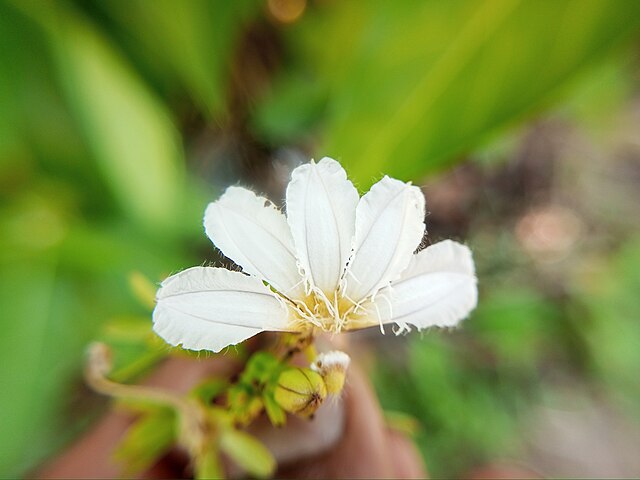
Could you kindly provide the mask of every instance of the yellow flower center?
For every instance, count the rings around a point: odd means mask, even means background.
[[[315,327],[325,332],[337,333],[344,329],[348,330],[378,323],[377,317],[365,308],[346,298],[336,291],[330,297],[322,292],[311,291],[304,299],[295,301],[291,307],[293,315],[293,325],[300,330],[304,330]]]

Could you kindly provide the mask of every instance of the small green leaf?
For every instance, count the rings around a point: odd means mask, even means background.
[[[228,390],[227,398],[227,402],[235,420],[240,425],[247,425],[257,417],[261,413],[264,406],[260,394],[253,388],[241,384],[237,384]]]
[[[100,332],[99,339],[109,345],[113,353],[114,366],[109,376],[112,380],[120,383],[127,382],[146,372],[169,354],[171,350],[152,332],[150,320],[146,317],[126,315],[114,317],[108,320]]]
[[[274,377],[278,373],[281,366],[277,358],[271,353],[264,351],[258,351],[251,356],[241,377],[241,382],[250,385],[257,383],[262,384],[266,383]]]
[[[128,278],[129,286],[135,298],[144,306],[151,310],[155,307],[155,302],[156,286],[144,275],[138,271],[134,271],[130,273]]]
[[[122,441],[114,452],[114,458],[124,464],[125,473],[129,475],[135,475],[143,472],[151,467],[167,453],[176,440],[176,418],[174,412],[169,409],[163,409],[147,415],[138,420],[130,427]]]
[[[259,441],[254,437],[244,432],[236,430],[226,430],[221,437],[221,449],[225,453],[236,463],[250,474],[262,478],[272,475],[276,466],[276,462],[270,451]]]
[[[124,315],[120,315],[108,319],[101,329],[101,337],[104,341],[109,343],[114,342],[132,344],[145,344],[153,334],[152,332],[151,323],[147,317],[142,316]]]
[[[218,378],[211,378],[213,379],[208,379],[198,385],[191,391],[191,395],[201,400],[205,404],[209,404],[214,398],[223,393],[229,384],[226,380]]]
[[[215,448],[208,448],[194,459],[194,475],[195,479],[213,479],[224,478],[224,473],[220,461],[219,454]]]
[[[272,393],[269,392],[264,394],[262,398],[264,404],[265,410],[269,419],[273,426],[278,427],[284,426],[286,422],[286,413],[282,408],[275,400]]]

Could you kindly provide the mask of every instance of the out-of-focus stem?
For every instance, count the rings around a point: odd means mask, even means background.
[[[115,398],[153,402],[174,408],[180,420],[181,432],[181,442],[187,449],[193,458],[202,454],[206,445],[209,429],[206,415],[202,408],[195,402],[168,391],[142,386],[121,384],[110,380],[106,377],[111,369],[110,350],[104,343],[94,343],[89,346],[87,364],[85,370],[85,378],[87,382],[95,391]]]
[[[88,359],[85,370],[85,378],[87,383],[96,391],[105,395],[121,399],[131,399],[136,400],[149,401],[173,407],[180,411],[191,410],[191,405],[184,399],[170,392],[149,387],[134,385],[121,384],[110,380],[106,377],[111,369],[110,350],[105,344],[96,342],[90,345],[88,352]]]

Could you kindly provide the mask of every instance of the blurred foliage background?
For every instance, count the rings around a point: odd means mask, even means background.
[[[362,192],[384,173],[424,186],[427,199],[429,243],[448,236],[466,241],[475,251],[481,291],[480,307],[458,332],[428,332],[400,338],[357,335],[385,408],[410,414],[419,421],[417,438],[433,476],[454,476],[491,461],[512,461],[553,476],[637,475],[640,422],[640,191],[640,98],[638,61],[640,2],[599,0],[342,2],[335,0],[188,0],[74,1],[0,0],[0,414],[0,476],[19,476],[56,451],[86,426],[94,409],[80,378],[84,347],[106,324],[148,326],[148,312],[130,292],[139,272],[156,282],[177,269],[217,259],[200,226],[204,206],[228,184],[240,181],[281,200],[289,171],[300,162],[327,155],[340,159]],[[153,350],[140,356],[136,338],[124,338],[142,368],[154,360]]]

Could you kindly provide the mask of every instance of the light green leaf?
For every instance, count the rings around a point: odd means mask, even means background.
[[[273,379],[274,381],[281,369],[281,365],[277,358],[272,353],[265,351],[258,351],[250,357],[240,379],[242,383],[249,387],[257,383],[260,384],[264,384]]]
[[[332,155],[342,160],[350,173],[364,189],[383,172],[409,180],[452,163],[461,154],[489,139],[497,130],[546,105],[576,76],[630,36],[640,26],[640,2],[623,0],[613,4],[606,0],[545,0],[521,3],[516,0],[379,2],[338,2],[306,17],[290,38],[307,63],[299,65],[300,70],[314,73],[307,81],[321,91],[329,92],[322,122],[324,138],[315,156]],[[299,115],[294,104],[289,117],[299,117],[306,123],[306,104]],[[271,118],[264,126],[275,123]]]
[[[111,318],[105,322],[99,335],[99,340],[107,344],[112,352],[113,367],[109,374],[109,378],[119,383],[130,382],[148,371],[171,353],[171,349],[152,331],[152,323],[150,318],[143,316],[121,316]]]
[[[279,147],[290,142],[298,142],[311,135],[319,117],[325,113],[328,91],[320,86],[310,81],[304,76],[295,76],[291,75],[278,78],[269,95],[265,98],[252,119],[252,128],[256,135],[275,147]]]
[[[86,181],[85,188],[91,183],[84,160],[86,154],[54,81],[55,76],[47,59],[48,40],[41,36],[37,26],[13,7],[10,2],[0,2],[0,60],[2,64],[0,71],[0,176],[0,189],[7,194],[24,181],[26,175],[35,175],[36,159],[48,165],[82,170]],[[17,185],[15,179],[21,179]],[[63,173],[61,168],[57,173]]]
[[[483,343],[497,358],[513,367],[516,365],[522,368],[531,368],[551,353],[547,337],[549,333],[556,331],[561,323],[561,313],[555,305],[537,292],[523,285],[516,288],[512,285],[501,287],[495,285],[474,314],[473,321],[468,324],[467,328],[477,341]]]
[[[236,463],[250,474],[262,478],[272,475],[276,466],[275,460],[269,451],[259,440],[243,431],[230,429],[224,431],[221,438],[220,446],[223,452],[227,454]]]
[[[114,458],[124,464],[124,470],[127,475],[137,475],[147,470],[160,460],[174,444],[176,439],[176,420],[175,413],[169,409],[161,409],[161,410],[148,414],[136,421],[128,430],[123,439],[114,452]]]
[[[577,293],[586,310],[578,312],[587,315],[588,321],[581,317],[577,319],[580,323],[581,331],[589,345],[594,373],[608,386],[613,397],[623,406],[640,418],[640,387],[636,365],[640,365],[640,300],[638,293],[640,289],[640,239],[637,235],[628,240],[602,264],[598,274],[574,283],[577,287]]]
[[[280,405],[276,402],[272,392],[264,392],[262,398],[266,413],[272,425],[276,427],[280,427],[285,425],[286,421],[286,414]]]
[[[219,453],[213,448],[207,449],[194,459],[195,474],[194,476],[196,480],[207,479],[220,479],[224,478],[224,472],[220,462]]]
[[[134,296],[140,303],[142,305],[146,307],[151,311],[155,306],[155,296],[157,288],[145,275],[138,271],[132,271],[129,275],[128,279],[130,288]]]
[[[3,265],[0,270],[0,323],[3,333],[0,339],[0,377],[2,381],[0,394],[0,433],[0,477],[18,477],[51,452],[54,447],[59,447],[78,431],[81,422],[71,422],[66,412],[71,411],[69,392],[76,381],[84,347],[95,329],[95,319],[87,317],[90,310],[83,304],[76,286],[60,275],[59,267],[54,259],[40,258],[36,263],[19,262]],[[79,417],[83,411],[74,407],[74,416]],[[91,407],[90,403],[84,402],[84,414]],[[84,322],[78,322],[78,317],[83,318]]]
[[[226,379],[220,378],[211,378],[202,382],[193,389],[190,394],[196,398],[200,399],[206,405],[210,404],[218,395],[222,394],[229,385],[229,383]]]
[[[6,413],[0,416],[0,432],[13,432],[11,436],[5,435],[0,436],[0,475],[14,475],[31,460],[28,448],[30,435],[40,426],[47,407],[37,400],[42,392],[42,365],[46,350],[46,335],[51,321],[49,310],[54,291],[55,265],[43,264],[38,267],[31,268],[17,265],[12,268],[4,268],[0,275],[0,307],[2,311],[2,320],[3,333],[0,351],[0,370],[3,385],[0,391],[0,409]]]
[[[186,89],[204,114],[208,116],[219,116],[224,113],[225,101],[230,75],[229,67],[234,51],[234,43],[245,25],[260,9],[259,1],[247,0],[230,2],[205,0],[157,0],[151,5],[146,0],[134,0],[125,2],[96,2],[96,6],[103,9],[127,31],[127,40],[131,42],[139,55],[141,61],[150,63],[152,68],[164,76],[175,76]]]
[[[57,15],[52,15],[36,9],[30,10],[51,37],[55,53],[54,57],[69,103],[104,176],[125,213],[146,227],[165,228],[174,223],[182,197],[183,165],[182,149],[179,135],[172,122],[168,111],[146,87],[127,62],[108,42],[97,29],[82,17],[56,3]]]

